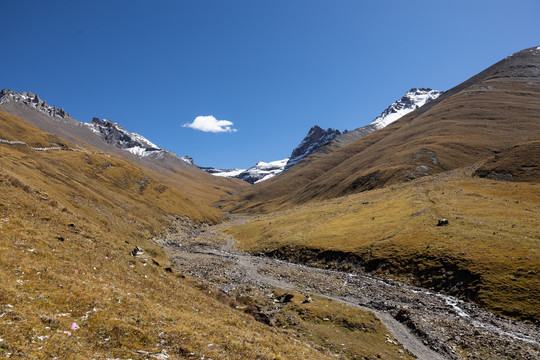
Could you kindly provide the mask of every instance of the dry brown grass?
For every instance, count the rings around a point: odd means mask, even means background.
[[[35,359],[144,358],[164,350],[174,359],[192,358],[235,359],[298,359],[330,358],[325,354],[281,331],[276,331],[254,320],[252,316],[232,308],[230,299],[191,280],[165,270],[168,263],[160,248],[152,244],[148,239],[164,230],[169,224],[171,216],[188,216],[199,222],[216,222],[222,215],[219,211],[194,199],[177,189],[160,182],[148,171],[118,158],[67,151],[39,152],[23,146],[2,145],[0,149],[0,339],[0,357]],[[27,141],[40,146],[49,146],[51,137],[4,113],[0,113],[0,138]],[[144,250],[143,257],[132,257],[129,253],[136,245]],[[72,323],[76,323],[79,329],[70,330]]]
[[[137,351],[157,353],[165,349],[172,359],[209,357],[217,359],[272,359],[280,353],[293,358],[325,358],[325,356],[289,339],[286,334],[272,332],[270,328],[255,321],[251,317],[231,308],[220,295],[193,282],[166,271],[151,260],[160,258],[151,248],[147,250],[148,259],[134,258],[127,254],[133,245],[124,243],[132,240],[130,236],[113,230],[105,235],[99,225],[88,219],[83,222],[81,218],[38,199],[35,194],[2,182],[0,186],[2,193],[0,263],[0,333],[3,340],[0,344],[0,356],[29,359],[54,358],[72,359],[105,358],[148,358]],[[81,327],[77,330],[69,330],[73,322]],[[60,230],[63,240],[58,238]]]
[[[383,276],[392,276],[424,286],[438,288],[475,301],[494,312],[539,321],[540,297],[540,184],[500,182],[469,177],[470,171],[443,174],[381,189],[307,205],[256,217],[251,221],[228,230],[239,242],[242,249],[252,252],[272,253],[293,260],[326,267],[337,255],[350,259],[341,264],[346,270],[353,260],[359,260],[367,270],[374,271]],[[438,218],[448,218],[450,226],[436,227]]]
[[[310,297],[310,302],[305,302],[306,295],[280,289],[273,289],[273,297],[253,289],[237,289],[242,295],[239,299],[240,303],[249,308],[272,312],[272,321],[277,328],[289,331],[305,341],[311,342],[318,348],[329,350],[339,358],[350,359],[412,359],[413,357],[404,350],[377,317],[373,313],[362,310],[317,296]],[[285,294],[292,297],[288,303],[276,305],[272,299],[279,298]]]

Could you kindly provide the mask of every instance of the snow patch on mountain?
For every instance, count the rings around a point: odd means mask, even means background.
[[[286,159],[269,162],[260,161],[255,165],[247,169],[218,169],[210,167],[201,167],[201,169],[215,176],[227,177],[232,178],[237,178],[253,184],[269,179],[274,176],[283,171],[289,159],[287,157]]]
[[[248,169],[243,173],[239,175],[248,174],[249,179],[253,179],[255,184],[269,179],[278,174],[282,172],[289,159],[290,158],[286,158],[286,159],[269,162],[260,161],[254,166]]]
[[[218,169],[211,167],[199,167],[206,172],[215,176],[232,178],[236,177],[243,172],[247,170],[245,169]]]
[[[83,123],[74,119],[62,108],[48,105],[46,101],[41,100],[38,95],[31,92],[26,92],[16,93],[14,90],[4,89],[0,93],[0,105],[10,102],[18,103],[34,109],[56,120],[60,120],[66,123],[70,123],[90,129],[93,133],[112,145],[118,148],[129,152],[140,158],[146,158],[159,160],[162,159],[167,162],[176,162],[177,158],[189,164],[194,165],[193,159],[188,156],[179,157],[175,154],[156,145],[143,136],[137,133],[128,131],[123,127],[117,123],[108,120],[95,118],[89,123]]]
[[[90,128],[95,134],[101,137],[107,142],[119,148],[127,151],[139,157],[146,157],[154,159],[162,159],[166,153],[170,154],[177,157],[175,154],[156,145],[143,136],[137,133],[129,131],[117,123],[104,119],[94,118],[91,122],[83,124]],[[177,158],[193,165],[193,159],[187,156]]]
[[[396,101],[380,114],[380,116],[373,120],[371,124],[377,129],[381,129],[396,121],[403,116],[415,110],[438,97],[443,93],[442,91],[434,90],[427,88],[413,88],[406,93],[402,98]]]

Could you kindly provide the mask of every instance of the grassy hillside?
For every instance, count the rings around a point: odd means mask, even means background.
[[[512,147],[495,155],[492,159],[483,164],[480,168],[476,170],[475,175],[492,179],[501,180],[527,182],[538,182],[540,178],[540,133],[535,133],[530,140]]]
[[[0,105],[0,110],[24,120],[27,125],[34,126],[49,134],[54,134],[56,138],[76,146],[87,149],[100,154],[106,154],[139,166],[151,172],[155,178],[164,183],[189,194],[193,198],[208,204],[212,203],[227,195],[232,195],[249,188],[250,184],[238,179],[230,179],[213,176],[201,170],[197,167],[166,153],[159,159],[153,159],[141,158],[131,153],[106,142],[77,120],[71,118],[63,119],[53,118],[40,112],[33,108],[17,102],[7,102]],[[13,133],[15,139],[18,139],[17,133]]]
[[[156,173],[117,157],[70,150],[79,149],[55,136],[45,133],[6,113],[0,111],[0,139],[25,142],[29,145],[0,143],[0,357],[27,359],[57,358],[61,359],[118,358],[142,359],[155,358],[184,359],[326,359],[364,356],[391,359],[411,358],[399,346],[386,341],[388,330],[372,314],[321,299],[307,305],[293,303],[284,309],[282,326],[269,326],[257,321],[245,305],[252,300],[231,298],[175,272],[162,250],[149,239],[167,231],[174,221],[189,218],[196,222],[215,223],[224,217],[220,211],[200,201],[203,196],[190,196],[170,184],[183,184],[180,177],[165,185]],[[139,257],[130,254],[136,245],[144,251]],[[31,148],[58,147],[65,150],[39,151]],[[341,337],[329,340],[330,333],[336,331]],[[286,325],[291,316],[295,316],[295,326]],[[334,314],[330,322],[322,321],[330,312]],[[362,344],[367,339],[377,346]]]
[[[417,178],[492,160],[496,156],[516,146],[532,141],[540,131],[540,50],[530,49],[514,55],[451,90],[426,108],[410,113],[391,125],[344,147],[326,146],[278,176],[256,186],[222,204],[225,209],[233,211],[267,212],[315,200],[327,199],[408,181]],[[538,162],[538,152],[521,152],[519,162],[526,166],[532,156]],[[506,166],[512,162],[500,161],[499,166]],[[534,176],[531,180],[540,181],[540,177]]]
[[[525,319],[540,321],[540,184],[503,182],[470,177],[471,169],[418,179],[411,182],[322,202],[308,204],[266,215],[255,216],[251,221],[226,230],[238,240],[242,249],[255,253],[263,253],[317,266],[338,268],[342,270],[366,270],[384,277],[398,278],[418,285],[446,291],[451,294],[472,300],[495,312]],[[449,226],[436,226],[439,218],[449,219]]]
[[[219,295],[164,269],[168,263],[159,249],[147,240],[164,229],[170,222],[169,216],[188,216],[197,221],[215,222],[222,216],[217,210],[192,200],[178,190],[158,182],[147,172],[122,160],[99,155],[68,151],[39,152],[24,146],[0,144],[0,315],[0,354],[23,358],[84,358],[101,357],[148,358],[141,351],[156,353],[164,349],[177,358],[187,358],[204,355],[215,358],[272,358],[280,353],[306,358],[322,355],[289,341],[281,334],[276,334],[247,315],[233,309]],[[38,131],[20,120],[1,112],[0,117],[0,138],[25,141],[36,147],[48,147],[52,144],[70,145],[51,135]],[[145,251],[145,257],[134,258],[128,253],[137,245]],[[76,323],[79,329],[71,330],[72,323]]]

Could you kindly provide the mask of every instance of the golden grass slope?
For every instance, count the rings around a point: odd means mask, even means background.
[[[531,139],[523,143],[496,154],[494,158],[483,164],[475,173],[476,176],[484,177],[497,180],[538,182],[540,178],[540,132],[531,137]]]
[[[110,155],[128,162],[150,170],[157,179],[167,185],[174,187],[207,204],[217,201],[226,195],[232,195],[247,188],[251,185],[241,180],[216,177],[201,170],[196,166],[179,159],[173,155],[166,153],[159,159],[153,159],[141,158],[125,150],[116,147],[108,143],[94,133],[80,122],[71,118],[63,120],[48,116],[31,107],[15,102],[8,102],[0,105],[0,109],[14,116],[24,120],[26,124],[37,127],[46,133],[54,135],[56,139],[98,153]]]
[[[165,215],[174,215],[187,216],[196,221],[201,222],[205,221],[216,222],[223,216],[218,210],[196,199],[192,199],[177,189],[159,182],[151,171],[132,164],[118,157],[83,152],[65,151],[36,151],[21,145],[11,145],[0,144],[2,146],[1,169],[5,174],[9,174],[34,189],[38,189],[49,197],[53,198],[62,207],[77,207],[86,212],[93,212],[91,216],[97,216],[105,227],[110,227],[109,220],[117,218],[124,218],[129,227],[148,228],[154,229]],[[74,148],[73,146],[52,135],[44,133],[5,112],[0,112],[0,139],[23,141],[34,147],[46,148],[60,144],[65,148]]]
[[[502,182],[471,177],[471,170],[451,172],[371,191],[296,207],[266,215],[255,216],[251,221],[226,230],[238,240],[242,249],[254,253],[263,253],[317,266],[336,267],[343,270],[364,269],[382,276],[394,277],[419,285],[445,291],[451,294],[472,300],[492,311],[524,319],[540,321],[540,184]],[[436,226],[439,218],[448,218],[450,226]]]
[[[225,297],[194,282],[165,271],[159,251],[138,240],[139,234],[137,230],[127,233],[116,227],[107,228],[86,213],[82,217],[77,209],[64,211],[49,200],[42,200],[35,190],[3,174],[0,180],[1,203],[0,212],[0,357],[23,359],[93,359],[117,358],[148,359],[152,354],[167,353],[170,359],[199,359],[203,356],[215,359],[275,359],[280,353],[290,358],[329,358],[325,354],[309,348],[308,344],[293,341],[287,334],[275,333],[249,316],[232,308]],[[144,249],[147,258],[134,258],[128,254],[136,243]]]

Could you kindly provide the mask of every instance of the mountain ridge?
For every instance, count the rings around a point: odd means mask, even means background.
[[[475,164],[490,159],[496,151],[500,151],[526,141],[539,130],[538,115],[540,111],[540,83],[533,80],[540,78],[540,49],[531,47],[506,58],[444,93],[440,96],[388,126],[343,146],[334,141],[308,156],[292,168],[258,187],[248,191],[238,198],[240,205],[247,197],[251,200],[250,204],[237,207],[235,199],[231,199],[226,209],[263,211],[305,202],[326,199],[376,188]]]
[[[130,132],[118,123],[108,120],[94,117],[90,123],[83,123],[90,128],[94,133],[103,138],[106,142],[140,157],[146,157],[154,159],[161,159],[167,154],[174,157],[175,156],[184,161],[194,166],[193,158],[186,156],[180,157],[172,152],[164,149],[156,145],[143,136],[134,132]]]
[[[445,91],[434,90],[430,88],[412,88],[404,94],[401,98],[397,100],[388,107],[376,118],[369,124],[347,132],[336,138],[330,142],[330,147],[332,145],[341,147],[346,145],[385,127],[391,124],[395,121],[413,111],[417,110],[442,95]]]
[[[316,150],[321,147],[325,145],[333,139],[341,135],[341,131],[335,129],[329,128],[325,130],[321,128],[318,125],[314,125],[308,132],[308,133],[296,148],[292,151],[288,161],[287,162],[284,169],[285,170],[289,168],[297,163],[302,159]]]
[[[384,128],[408,113],[417,109],[440,96],[444,92],[427,88],[412,88],[400,99],[394,102],[369,124],[351,131],[344,130],[343,133],[339,130],[331,128],[325,130],[317,125],[313,126],[299,144],[293,149],[289,158],[284,160],[279,160],[263,164],[272,164],[272,176],[266,176],[269,174],[263,169],[259,169],[259,163],[248,169],[218,169],[211,167],[201,167],[201,169],[213,175],[217,176],[233,178],[238,178],[253,184],[266,180],[290,168],[312,153],[315,152],[326,145],[336,143],[342,145],[358,139],[380,129]],[[285,164],[279,169],[280,164],[285,160]],[[263,167],[268,167],[268,165],[263,165]]]
[[[82,125],[88,128],[94,134],[101,138],[109,144],[119,149],[124,150],[138,157],[142,158],[147,157],[151,159],[159,160],[165,157],[176,158],[194,166],[193,159],[187,156],[181,157],[170,151],[164,149],[151,142],[143,136],[137,133],[128,131],[118,123],[105,119],[101,120],[95,117],[88,123],[81,122],[73,118],[62,108],[59,109],[55,106],[50,106],[37,95],[31,92],[24,92],[18,93],[12,90],[4,89],[0,93],[0,105],[4,105],[11,102],[24,105],[54,119],[62,120],[72,125],[78,126]]]

